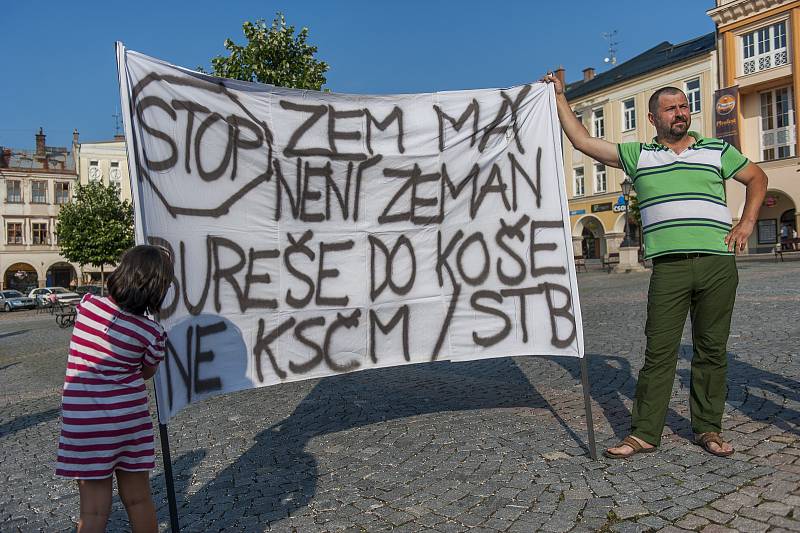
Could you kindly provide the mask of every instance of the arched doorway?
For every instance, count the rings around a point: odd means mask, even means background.
[[[33,289],[38,287],[38,275],[34,267],[29,264],[20,262],[11,265],[6,271],[4,275],[3,286],[6,289],[18,290],[26,295]]]
[[[601,222],[596,218],[592,216],[588,216],[579,220],[576,225],[573,235],[577,234],[581,236],[581,255],[587,259],[593,259],[602,258],[605,252],[605,240],[604,238],[605,232]]]
[[[779,190],[769,190],[759,210],[758,219],[756,229],[749,239],[748,246],[750,253],[768,253],[773,251],[776,246],[781,246],[782,234],[786,232],[783,228],[787,226],[789,238],[797,230],[796,226],[795,211],[796,206],[790,196]]]
[[[783,212],[781,215],[780,220],[782,224],[786,224],[792,230],[797,231],[796,222],[796,210],[793,208]]]
[[[77,284],[77,275],[73,266],[65,262],[57,262],[48,269],[46,273],[46,286],[58,286],[67,288],[74,284]]]

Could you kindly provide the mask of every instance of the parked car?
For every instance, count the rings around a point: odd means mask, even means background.
[[[80,295],[74,292],[68,291],[62,287],[46,287],[34,289],[29,293],[29,298],[33,298],[42,303],[46,303],[51,293],[55,295],[59,303],[67,303],[80,301],[81,297]]]
[[[36,307],[36,300],[32,298],[24,296],[24,294],[16,290],[5,290],[0,292],[0,309],[5,312],[21,309],[32,309]]]
[[[83,285],[75,288],[74,292],[80,295],[81,297],[87,293],[98,296],[102,295],[103,290],[101,286],[97,285]]]

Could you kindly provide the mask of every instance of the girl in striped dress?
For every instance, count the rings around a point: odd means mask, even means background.
[[[144,315],[158,312],[173,278],[172,262],[166,249],[142,244],[129,249],[122,257],[117,268],[108,279],[108,297],[87,294],[80,303],[70,345],[62,401],[62,430],[60,435],[56,475],[77,480],[80,494],[80,517],[78,533],[104,531],[110,513],[112,497],[112,475],[116,474],[119,492],[134,532],[157,531],[155,507],[150,492],[149,471],[154,468],[154,440],[145,381],[151,377],[164,356],[166,336],[162,326]]]

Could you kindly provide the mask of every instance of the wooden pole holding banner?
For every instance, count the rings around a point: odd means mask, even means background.
[[[593,423],[592,411],[591,406],[590,387],[588,377],[588,368],[587,359],[588,355],[584,354],[581,358],[581,378],[585,409],[585,414],[587,422],[587,429],[588,435],[590,456],[593,460],[597,460],[597,454]]]
[[[172,468],[167,425],[159,422],[159,430],[164,471],[164,478],[166,483],[168,504],[170,519],[170,525],[172,533],[179,533],[180,529],[177,510],[177,505]],[[159,410],[158,396],[154,388],[157,414]]]

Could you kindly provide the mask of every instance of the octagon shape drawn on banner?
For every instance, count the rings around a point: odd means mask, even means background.
[[[273,135],[268,125],[243,103],[241,98],[226,87],[226,82],[210,82],[196,74],[193,78],[150,72],[132,90],[130,107],[139,135],[133,148],[140,181],[148,183],[171,216],[219,217],[228,213],[232,205],[262,183],[270,181],[272,174]],[[193,187],[208,187],[207,205],[182,205],[180,192],[186,185]],[[225,138],[225,143],[216,143],[221,160],[213,165],[203,164],[203,153],[210,143],[203,143],[204,134],[215,140]],[[171,132],[160,131],[148,124],[147,118],[157,112],[166,113],[177,124]],[[219,95],[213,111],[197,102],[208,101],[208,94]],[[173,97],[186,92],[204,94],[204,98],[186,98],[179,100]],[[185,180],[182,187],[170,186],[166,181],[176,179]],[[185,87],[180,93],[174,90],[173,85]],[[220,127],[227,131],[220,134]]]

